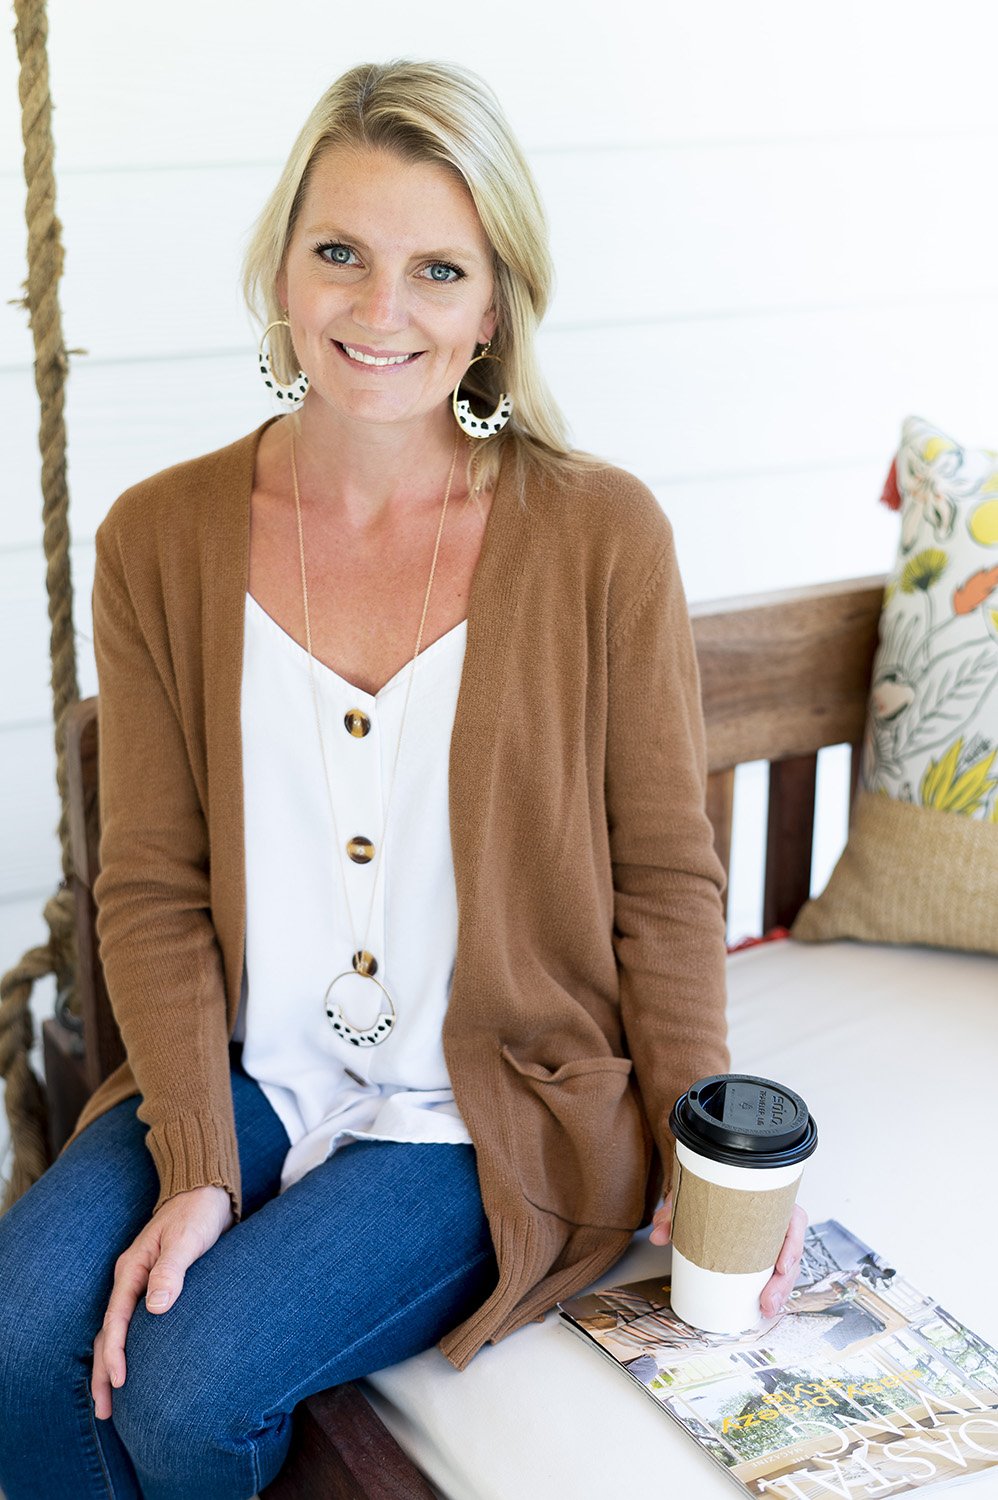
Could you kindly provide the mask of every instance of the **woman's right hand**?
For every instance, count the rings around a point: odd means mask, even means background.
[[[807,1214],[800,1204],[795,1203],[784,1241],[771,1277],[760,1294],[760,1311],[765,1318],[773,1317],[783,1310],[795,1285],[800,1266],[808,1220]],[[671,1188],[663,1202],[653,1215],[653,1226],[649,1239],[653,1244],[664,1245],[670,1241],[672,1228],[673,1194]]]
[[[112,1292],[102,1326],[94,1342],[92,1390],[96,1417],[107,1420],[111,1415],[111,1387],[120,1387],[126,1379],[125,1342],[130,1321],[141,1295],[146,1292],[146,1308],[155,1314],[167,1311],[180,1295],[187,1269],[210,1248],[235,1221],[229,1191],[219,1186],[204,1186],[179,1193],[162,1204],[142,1231],[116,1261]]]

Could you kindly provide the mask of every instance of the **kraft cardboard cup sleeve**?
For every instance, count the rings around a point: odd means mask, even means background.
[[[702,1078],[675,1101],[669,1123],[676,1140],[673,1182],[672,1272],[671,1295],[673,1311],[687,1324],[709,1332],[736,1333],[756,1327],[762,1318],[758,1297],[771,1276],[788,1227],[806,1160],[817,1147],[817,1126],[802,1097],[775,1081],[750,1075],[730,1074]]]

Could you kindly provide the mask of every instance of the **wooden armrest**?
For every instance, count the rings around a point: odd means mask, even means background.
[[[700,671],[708,747],[708,768],[712,773],[755,760],[775,761],[813,753],[824,746],[861,741],[885,579],[879,576],[692,605],[690,612]]]
[[[730,869],[735,767],[747,761],[769,761],[768,819],[762,929],[791,925],[810,892],[817,758],[820,748],[845,743],[852,747],[851,790],[855,794],[872,663],[876,647],[885,578],[877,576],[693,605],[690,611],[701,678],[708,760],[707,811],[714,829],[715,849],[726,871]]]

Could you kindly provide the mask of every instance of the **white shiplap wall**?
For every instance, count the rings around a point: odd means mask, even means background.
[[[286,10],[260,0],[175,1],[168,8],[50,0],[50,48],[61,216],[67,257],[62,296],[67,345],[88,350],[73,361],[68,410],[81,691],[95,691],[89,608],[95,526],[125,484],[247,432],[269,413],[254,369],[255,336],[237,298],[237,268],[246,233],[307,110],[336,74],[357,61],[404,55],[449,58],[477,69],[494,85],[526,148],[549,210],[560,285],[542,337],[543,362],[580,445],[605,454],[651,483],[674,523],[689,597],[702,599],[887,569],[896,523],[876,501],[905,414],[918,411],[966,442],[998,446],[998,272],[995,261],[998,13],[976,1],[856,0],[802,6],[795,0],[606,3],[508,0],[500,7],[413,7],[398,0],[347,9],[305,0]],[[40,908],[59,877],[31,346],[24,313],[11,305],[24,279],[23,186],[14,40],[6,31],[0,46],[0,415],[6,484],[0,518],[0,969],[43,936]],[[741,775],[736,818],[747,842],[731,877],[732,936],[756,922],[760,767]],[[815,880],[822,884],[844,837],[845,763],[836,751],[821,757],[828,806],[817,839]]]

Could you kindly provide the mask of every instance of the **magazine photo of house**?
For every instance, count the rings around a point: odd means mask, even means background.
[[[558,1305],[567,1327],[591,1342],[641,1385],[749,1494],[799,1500],[920,1492],[998,1468],[998,1352],[907,1280],[897,1270],[835,1220],[809,1227],[799,1277],[785,1312],[743,1335],[713,1335],[692,1329],[672,1313],[668,1278],[612,1287]]]

